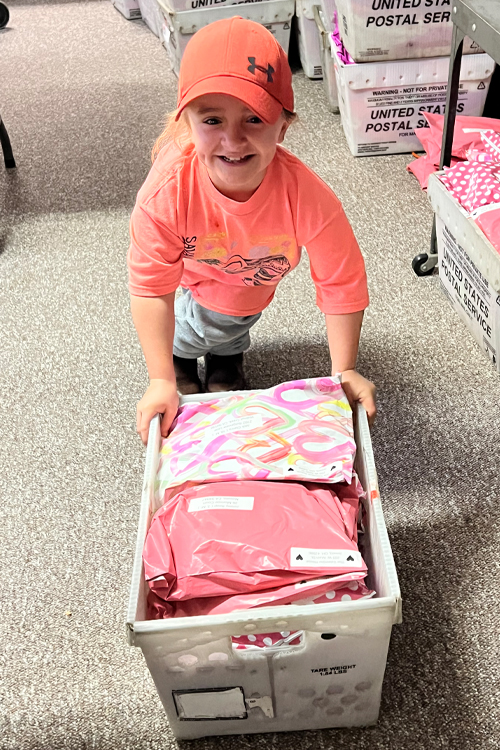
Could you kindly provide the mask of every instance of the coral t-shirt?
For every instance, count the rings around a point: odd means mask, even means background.
[[[278,148],[261,184],[248,201],[238,202],[221,194],[211,182],[206,167],[201,163],[192,147],[182,153],[170,143],[160,151],[145,182],[139,192],[130,223],[131,242],[128,255],[130,293],[136,296],[159,296],[171,293],[180,285],[189,289],[199,304],[215,312],[238,316],[252,315],[262,311],[271,302],[278,282],[298,265],[303,246],[309,255],[311,273],[317,292],[317,305],[326,314],[356,313],[368,306],[368,295],[364,262],[358,245],[340,202],[330,188],[311,170],[283,147]]]

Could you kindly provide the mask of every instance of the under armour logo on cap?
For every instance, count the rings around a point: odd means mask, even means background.
[[[267,83],[273,83],[273,79],[272,75],[275,71],[273,67],[269,63],[267,68],[256,64],[255,57],[247,57],[250,64],[247,69],[251,73],[255,75],[255,71],[258,70],[267,75]]]

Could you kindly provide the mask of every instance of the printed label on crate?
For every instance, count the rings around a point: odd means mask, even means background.
[[[341,665],[324,667],[316,668],[311,668],[311,673],[316,674],[320,676],[328,676],[342,674],[347,674],[351,670],[355,669],[356,664],[352,664],[348,665]]]
[[[256,2],[260,2],[260,0],[192,0],[186,3],[183,9],[195,9],[209,7],[219,5],[238,5],[252,3]]]
[[[415,128],[428,127],[423,113],[444,114],[446,106],[446,94],[447,84],[438,80],[432,83],[427,82],[383,88],[351,89],[348,84],[351,66],[341,66],[336,59],[335,65],[343,125],[349,145],[355,155],[401,153],[424,150],[415,133]],[[468,115],[478,115],[482,112],[490,79],[489,75],[485,80],[467,80],[460,83],[457,107],[457,113]]]
[[[254,497],[222,496],[207,497],[193,498],[189,503],[188,512],[192,513],[195,512],[209,510],[244,510],[249,511],[253,510],[254,502]]]
[[[341,549],[324,549],[302,548],[291,548],[290,553],[290,567],[342,567],[361,568],[363,564],[360,552]]]
[[[362,126],[365,137],[369,137],[370,142],[359,142],[358,153],[372,153],[376,151],[389,151],[391,145],[402,145],[410,151],[415,149],[422,150],[420,142],[415,135],[415,128],[429,127],[423,113],[445,114],[447,83],[386,89],[377,89],[366,93],[366,116]],[[468,114],[472,111],[480,112],[476,103],[477,97],[472,87],[462,83],[459,88],[457,108],[457,113]],[[371,139],[376,134],[385,134],[386,138],[381,139],[375,144]]]
[[[479,271],[466,251],[458,243],[443,221],[438,216],[437,220],[438,240],[439,274],[442,287],[452,303],[455,309],[466,323],[477,341],[493,363],[498,367],[498,353],[500,334],[500,297],[493,290],[488,281]]]
[[[394,60],[449,55],[452,35],[451,0],[337,0],[340,29],[343,40],[353,58],[360,62],[383,60]],[[466,37],[464,44],[464,52],[481,52],[479,45]]]

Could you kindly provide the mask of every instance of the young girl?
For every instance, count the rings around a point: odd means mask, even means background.
[[[139,193],[131,219],[131,243],[128,256],[132,315],[146,361],[151,384],[137,406],[137,431],[146,443],[150,421],[156,413],[162,413],[161,432],[165,437],[178,408],[178,395],[203,391],[197,370],[197,359],[205,355],[206,371],[205,389],[209,392],[244,388],[243,353],[250,345],[249,331],[272,300],[277,283],[299,263],[302,246],[307,249],[319,307],[325,315],[333,373],[341,372],[343,385],[350,402],[361,401],[372,421],[375,415],[375,387],[355,370],[363,312],[369,303],[363,258],[341,205],[331,189],[296,157],[281,147],[287,128],[295,117],[291,73],[286,54],[268,30],[254,22],[235,17],[213,23],[199,30],[188,43],[180,67],[178,107],[154,149],[154,164]],[[181,284],[183,293],[174,303],[175,291]]]

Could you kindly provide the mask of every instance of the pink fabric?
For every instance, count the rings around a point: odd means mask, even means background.
[[[427,188],[429,175],[437,171],[440,161],[442,137],[444,124],[444,116],[424,112],[423,114],[428,123],[429,127],[415,129],[415,133],[421,142],[426,154],[408,165],[407,169],[415,175],[423,189]],[[458,115],[456,119],[453,140],[451,165],[457,164],[457,159],[463,160],[467,158],[467,152],[472,149],[480,151],[485,151],[485,145],[481,137],[481,130],[490,130],[496,133],[500,133],[500,121],[496,119]]]
[[[496,204],[491,204],[472,213],[472,217],[497,251],[500,253],[500,203]]]
[[[469,162],[465,161],[449,169],[445,168],[445,172],[439,176],[440,180],[469,213],[487,204],[500,202],[500,164],[483,164],[476,162]]]
[[[354,579],[366,575],[366,567],[357,549],[357,545],[348,534],[338,498],[331,490],[311,491],[297,483],[239,481],[210,484],[189,488],[168,501],[154,516],[146,540],[143,554],[146,578],[151,588],[162,599],[171,601],[242,594],[291,585],[318,577],[351,574]]]

